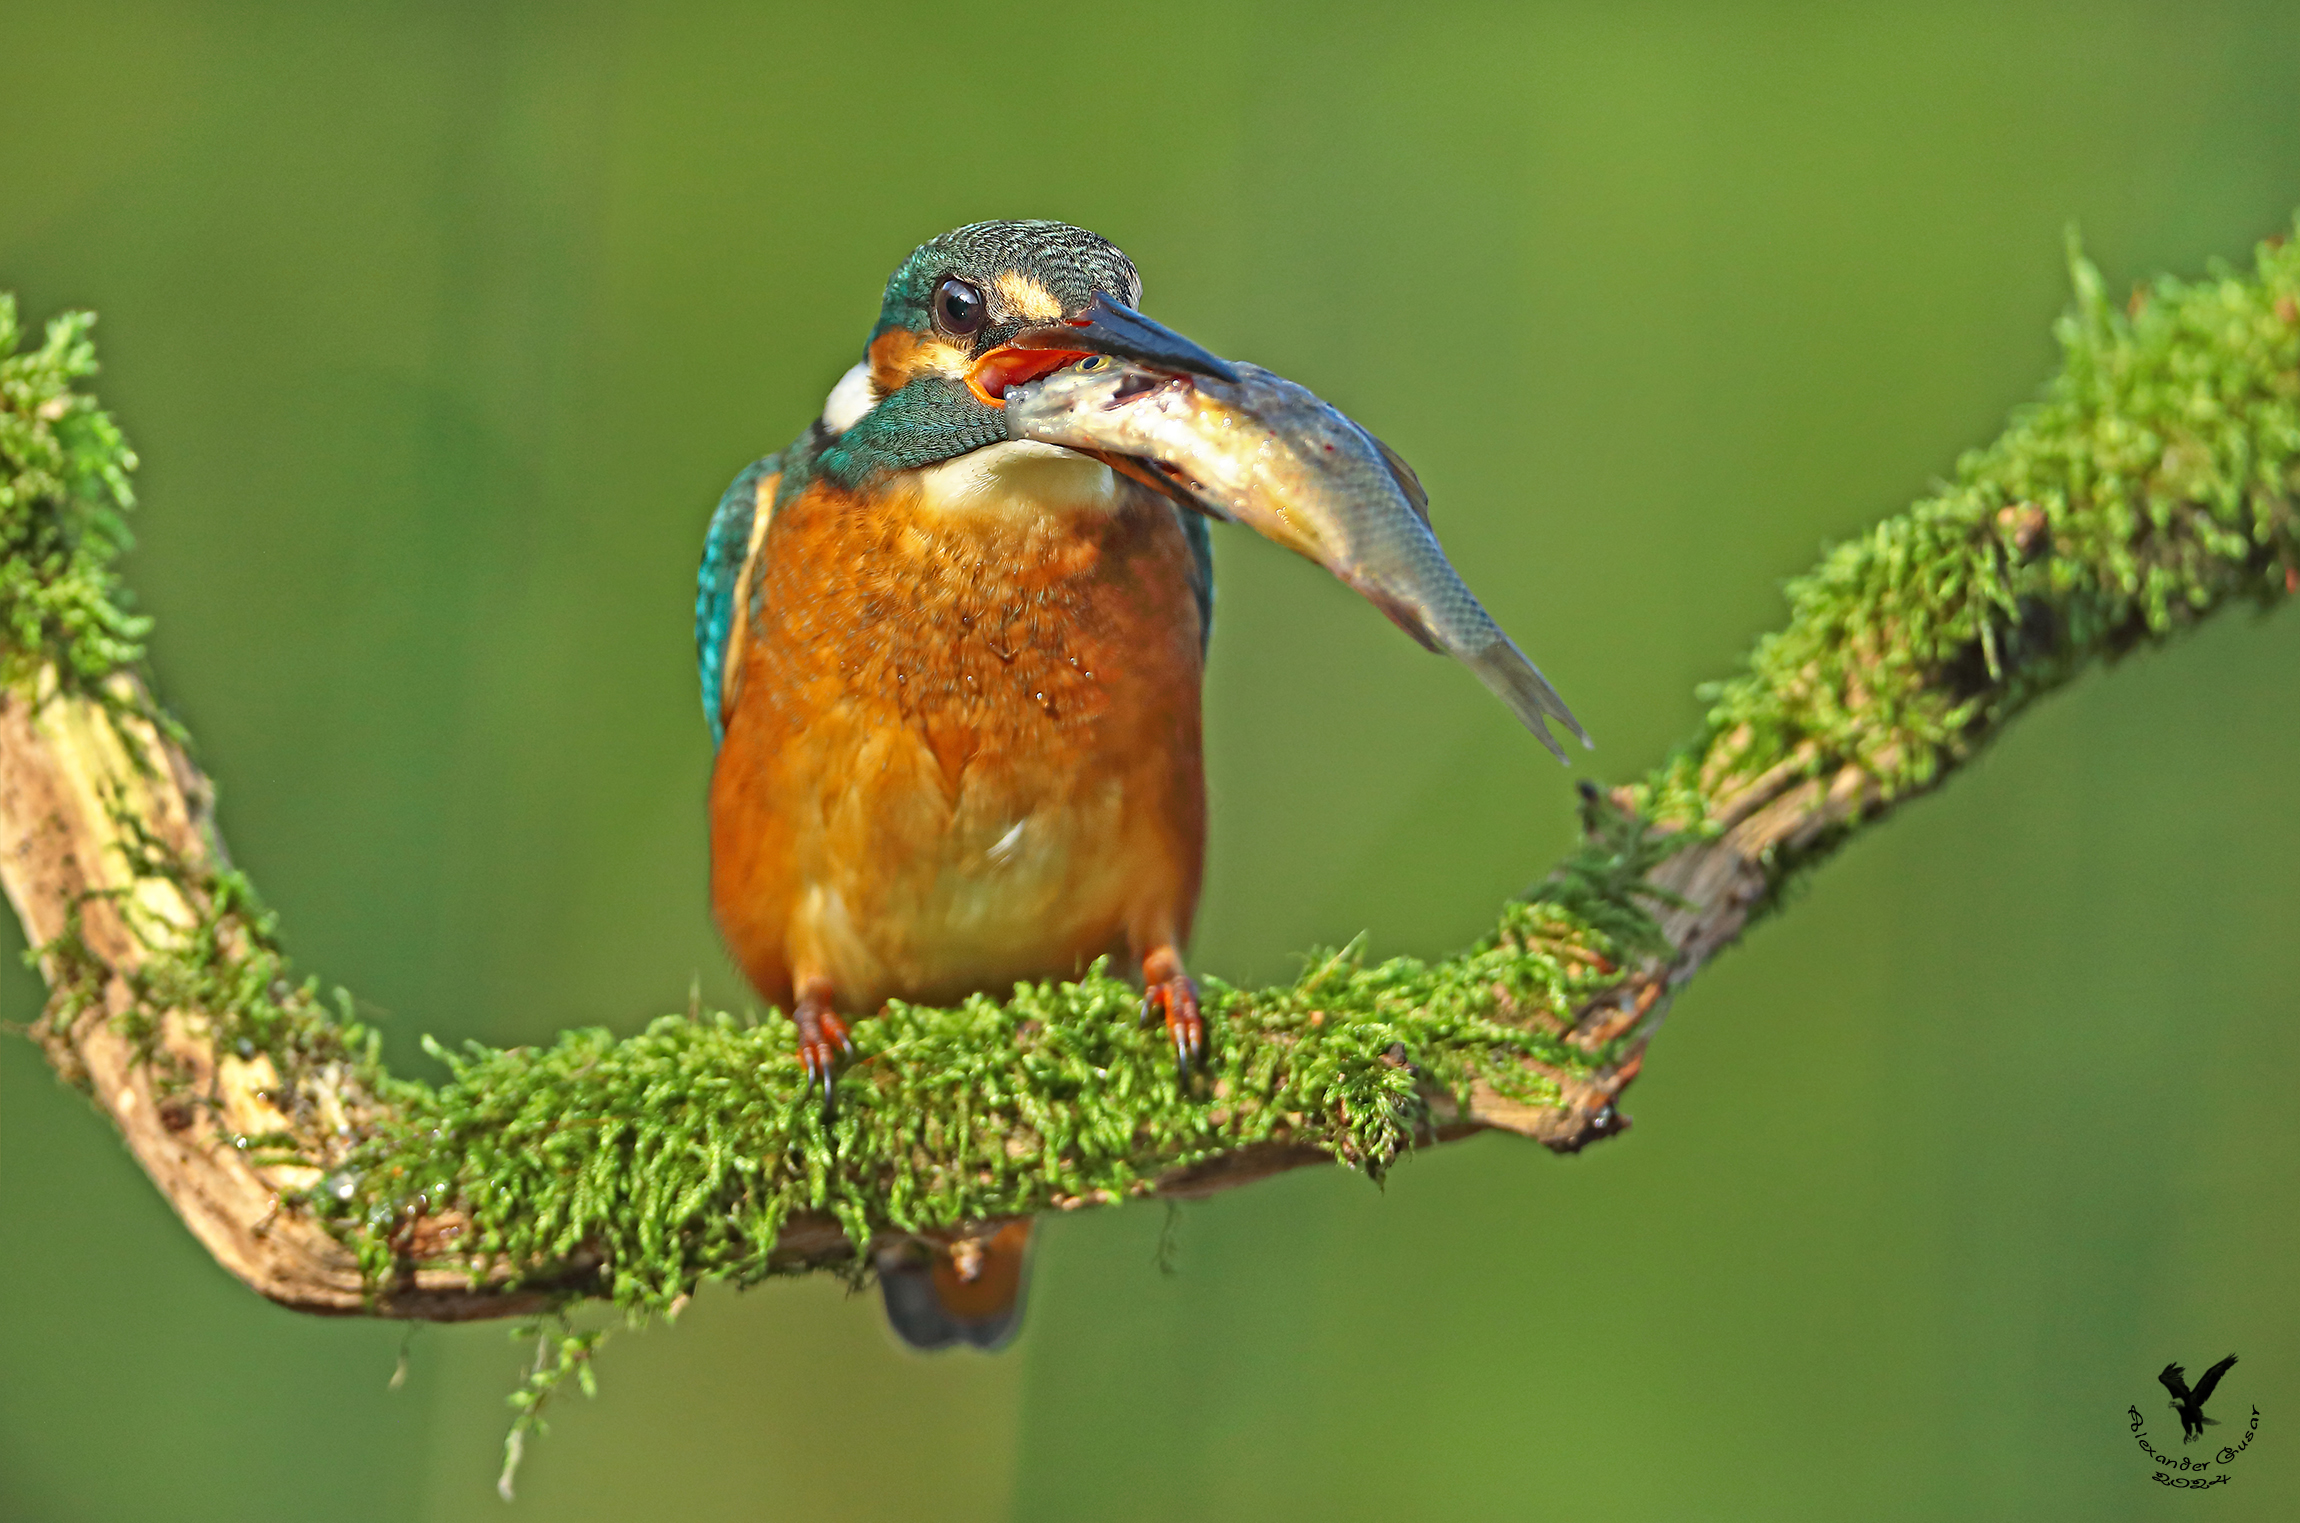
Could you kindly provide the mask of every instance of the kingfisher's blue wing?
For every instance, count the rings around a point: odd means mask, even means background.
[[[723,688],[729,645],[737,620],[739,587],[762,512],[772,511],[772,479],[779,473],[781,456],[778,452],[748,466],[728,488],[709,521],[698,577],[696,608],[696,643],[703,706],[715,749],[724,735]]]

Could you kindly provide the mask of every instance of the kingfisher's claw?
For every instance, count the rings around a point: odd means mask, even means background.
[[[823,1115],[827,1122],[835,1107],[835,1070],[839,1061],[852,1051],[853,1044],[847,1026],[838,1015],[826,1007],[802,1000],[793,1012],[793,1019],[798,1029],[797,1049],[807,1079],[802,1094],[811,1092],[819,1083],[823,1092]]]
[[[1161,1013],[1173,1042],[1178,1077],[1186,1079],[1192,1066],[1202,1066],[1206,1049],[1206,1030],[1194,982],[1185,974],[1146,985],[1143,1002],[1142,1024],[1148,1026],[1154,1013]]]

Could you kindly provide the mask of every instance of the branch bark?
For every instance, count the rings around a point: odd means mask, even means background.
[[[292,1130],[276,1102],[284,1083],[271,1058],[220,1051],[200,1010],[161,1011],[155,1031],[135,1030],[142,994],[135,981],[155,951],[171,948],[202,916],[180,883],[137,870],[152,843],[197,866],[214,867],[222,852],[208,811],[213,789],[183,751],[154,724],[137,680],[121,674],[103,696],[66,695],[49,668],[31,692],[0,691],[0,880],[53,986],[79,985],[71,1008],[54,1008],[34,1031],[59,1071],[82,1086],[117,1126],[135,1159],[218,1263],[262,1295],[300,1310],[452,1320],[517,1313],[543,1298],[470,1287],[464,1273],[421,1269],[406,1283],[371,1287],[353,1251],[308,1213],[283,1209],[283,1202],[312,1186],[330,1149],[316,1145],[310,1163],[259,1164],[238,1141]],[[369,1123],[372,1102],[315,1073],[295,1077],[326,1131]],[[94,959],[101,972],[93,989],[59,961],[67,955]]]
[[[1962,462],[1958,484],[1841,548],[1791,588],[1791,619],[1721,688],[1704,729],[1638,785],[1582,791],[1587,840],[1487,943],[1438,966],[1331,959],[1290,989],[1221,993],[1224,1051],[1209,1089],[1177,1097],[1150,1038],[1129,1046],[1118,986],[1092,979],[950,1013],[893,1010],[842,1086],[840,1129],[826,1131],[803,1097],[781,1033],[718,1020],[666,1021],[623,1043],[577,1033],[544,1053],[473,1053],[442,1091],[390,1078],[351,1028],[283,978],[267,922],[247,907],[207,809],[211,790],[126,671],[90,684],[57,657],[29,651],[31,677],[0,693],[0,875],[55,993],[34,1035],[120,1129],[138,1161],[220,1263],[263,1295],[302,1310],[444,1320],[509,1315],[582,1295],[668,1308],[699,1279],[865,1267],[874,1249],[981,1235],[1012,1215],[1152,1196],[1196,1197],[1335,1158],[1373,1172],[1402,1149],[1500,1128],[1569,1153],[1627,1127],[1619,1104],[1676,992],[1775,902],[1784,880],[1968,762],[2029,703],[2091,664],[2173,635],[2237,599],[2273,605],[2299,591],[2300,258],[2271,244],[2252,280],[2159,286],[2119,314],[2080,260],[2063,376],[2000,441]]]

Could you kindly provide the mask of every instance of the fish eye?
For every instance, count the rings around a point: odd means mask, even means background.
[[[933,321],[938,328],[948,335],[962,337],[978,332],[987,322],[987,303],[978,287],[956,277],[950,277],[941,282],[933,296]]]
[[[1092,355],[1077,362],[1076,369],[1082,372],[1093,372],[1110,368],[1113,362],[1108,356]]]

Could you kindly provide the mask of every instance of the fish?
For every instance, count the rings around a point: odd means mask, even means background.
[[[1235,382],[1211,375],[1178,375],[1096,354],[1003,392],[1008,436],[1088,453],[1214,518],[1239,523],[1317,563],[1370,601],[1423,647],[1463,661],[1562,763],[1567,755],[1548,725],[1553,719],[1587,747],[1593,743],[1551,684],[1476,599],[1446,556],[1430,524],[1427,495],[1412,467],[1371,433],[1299,384],[1250,363],[1231,361]]]

